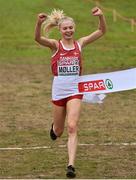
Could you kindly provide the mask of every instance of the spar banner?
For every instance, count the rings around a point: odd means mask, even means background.
[[[85,75],[81,76],[80,80],[78,84],[78,89],[80,93],[89,93],[87,92],[94,94],[102,94],[115,92],[128,90],[135,89],[136,87],[136,68],[132,68],[134,69],[131,69],[119,71],[107,73],[94,74],[90,75]]]

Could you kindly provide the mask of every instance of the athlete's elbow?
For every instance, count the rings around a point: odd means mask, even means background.
[[[102,28],[104,29],[100,29],[99,32],[100,36],[103,36],[106,32],[106,28]]]
[[[107,30],[106,27],[102,27],[104,28],[101,28],[101,31],[103,35],[105,34]]]
[[[40,40],[40,38],[36,36],[34,38],[36,42],[39,42]]]
[[[37,43],[39,41],[39,37],[35,36],[34,39]]]
[[[107,32],[106,28],[105,27],[102,31],[103,35]]]

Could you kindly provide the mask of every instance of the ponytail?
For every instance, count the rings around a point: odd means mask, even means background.
[[[65,17],[65,13],[64,15],[63,10],[58,10],[54,9],[51,13],[52,14],[48,15],[47,19],[43,24],[43,28],[44,32],[48,33],[53,27],[57,27],[59,25],[59,21]]]
[[[49,14],[46,20],[43,24],[43,29],[46,34],[47,37],[49,32],[52,28],[57,27],[59,27],[63,21],[68,20],[72,21],[75,26],[75,23],[73,19],[73,18],[66,16],[65,15],[63,11],[64,10],[58,10],[55,9],[51,12],[50,16]]]

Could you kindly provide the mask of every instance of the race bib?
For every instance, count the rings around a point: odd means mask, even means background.
[[[80,71],[80,69],[78,57],[60,57],[60,60],[58,62],[58,75],[61,76],[68,76],[75,75],[79,75]]]

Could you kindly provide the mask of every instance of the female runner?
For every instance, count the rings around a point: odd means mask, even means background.
[[[74,178],[76,175],[74,164],[76,155],[77,145],[77,141],[78,141],[77,137],[78,123],[80,115],[81,107],[81,103],[83,95],[78,92],[78,81],[81,74],[82,67],[81,60],[81,55],[82,49],[86,46],[99,38],[104,35],[106,31],[106,27],[105,18],[103,14],[102,10],[97,7],[92,9],[92,16],[99,16],[99,24],[98,29],[89,35],[81,38],[77,40],[74,39],[75,28],[75,23],[73,19],[64,15],[63,11],[57,10],[52,11],[51,15],[46,15],[48,14],[42,13],[38,14],[35,31],[35,40],[40,44],[46,47],[50,48],[51,52],[52,52],[51,63],[52,72],[54,76],[52,88],[53,115],[54,118],[53,121],[50,132],[50,136],[52,140],[55,140],[62,135],[64,129],[65,119],[67,119],[68,143],[67,145],[68,149],[68,157],[69,157],[66,175],[69,178]],[[46,36],[42,36],[41,30],[44,23],[45,27],[46,34],[50,29],[57,26],[61,34],[61,40],[51,39]]]

